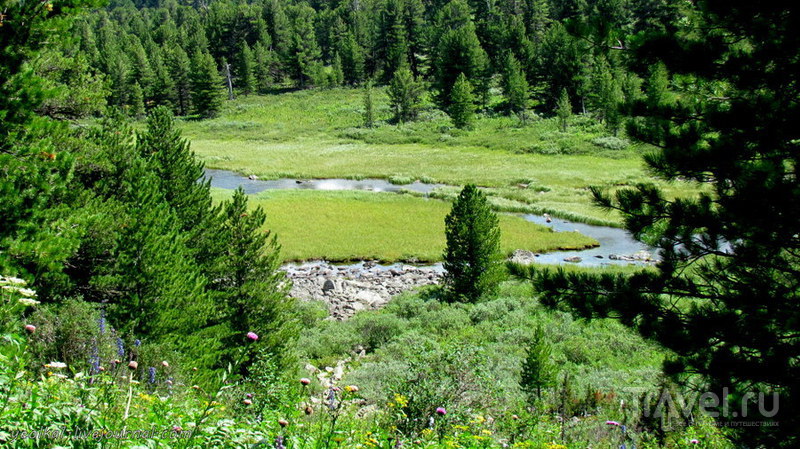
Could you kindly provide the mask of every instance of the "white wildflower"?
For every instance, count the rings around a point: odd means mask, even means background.
[[[19,303],[25,306],[34,306],[40,304],[40,301],[38,301],[34,299],[26,297],[23,297],[18,299]]]
[[[50,368],[55,368],[57,369],[62,368],[66,368],[67,366],[65,363],[61,362],[51,362],[43,366]]]
[[[37,294],[34,290],[25,288],[18,288],[19,293],[24,296],[29,297],[35,297],[38,295]]]
[[[25,285],[26,281],[22,279],[14,277],[0,277],[0,283],[6,284],[17,285]]]

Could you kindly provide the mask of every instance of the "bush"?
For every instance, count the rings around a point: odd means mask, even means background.
[[[599,137],[592,140],[593,144],[609,150],[624,150],[629,146],[629,142],[627,140],[612,136],[605,137]]]
[[[451,301],[476,302],[482,296],[495,294],[502,277],[502,256],[500,252],[500,234],[498,217],[491,209],[486,196],[474,185],[466,185],[453,205],[452,210],[445,219],[445,229],[447,245],[444,256],[444,267],[447,272],[444,278],[447,299]]]

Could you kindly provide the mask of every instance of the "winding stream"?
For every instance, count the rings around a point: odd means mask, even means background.
[[[644,264],[649,263],[642,260],[634,260],[647,253],[652,253],[652,248],[635,240],[626,230],[604,226],[598,226],[568,221],[557,218],[548,223],[544,216],[525,214],[520,216],[528,221],[553,228],[556,232],[575,231],[595,239],[600,243],[599,247],[576,251],[560,251],[536,254],[532,257],[536,263],[555,264],[569,264],[585,266]],[[359,190],[379,192],[399,192],[405,190],[427,194],[445,184],[430,184],[419,182],[403,185],[396,185],[381,179],[350,180],[346,179],[321,179],[309,180],[289,179],[267,180],[252,179],[232,171],[212,169],[206,169],[206,177],[210,177],[212,187],[227,189],[235,189],[241,186],[248,195],[272,189],[346,190]],[[364,262],[346,266],[352,269],[392,270],[405,264],[377,265]],[[290,266],[306,268],[323,262],[307,262]],[[437,271],[442,271],[441,263],[430,266]]]

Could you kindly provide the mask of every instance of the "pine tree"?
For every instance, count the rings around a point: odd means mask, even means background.
[[[291,42],[289,49],[289,64],[291,68],[293,77],[297,82],[298,86],[305,87],[313,77],[319,65],[319,59],[321,55],[314,28],[314,22],[316,14],[313,8],[304,3],[293,7]]]
[[[403,8],[404,2],[401,0],[387,0],[385,8],[381,13],[380,37],[378,41],[379,48],[376,50],[379,55],[379,59],[383,64],[383,79],[387,82],[391,80],[396,70],[408,64],[408,45],[403,14]]]
[[[342,43],[340,52],[342,60],[342,68],[345,81],[352,85],[360,83],[364,78],[364,52],[362,48],[358,43],[353,33],[348,31],[345,36]]]
[[[334,86],[341,86],[344,82],[344,75],[343,71],[341,58],[338,52],[335,53],[331,69],[331,84]]]
[[[541,393],[543,388],[553,386],[557,373],[556,366],[551,358],[552,356],[552,349],[546,338],[543,327],[540,325],[535,329],[530,343],[526,350],[526,354],[523,360],[520,382],[520,386],[528,396],[528,400],[531,404],[541,399]]]
[[[414,77],[410,70],[406,67],[402,67],[395,72],[388,91],[391,106],[394,111],[394,119],[401,123],[413,120],[416,118],[421,102],[422,86]]]
[[[512,53],[508,52],[506,55],[503,72],[503,91],[509,110],[514,113],[521,114],[527,109],[529,100],[528,85],[519,63]]]
[[[374,126],[375,117],[374,116],[374,109],[372,95],[372,84],[368,81],[365,86],[364,91],[364,126],[370,128]]]
[[[283,274],[279,269],[281,260],[277,240],[269,231],[262,231],[267,217],[260,207],[250,211],[247,206],[247,197],[240,187],[234,194],[230,202],[224,204],[222,213],[224,220],[217,238],[225,242],[220,268],[213,288],[221,293],[226,321],[231,324],[234,337],[241,341],[241,335],[249,331],[255,331],[260,337],[261,350],[266,352],[284,368],[289,366],[291,344],[298,336],[298,328],[292,317],[293,301],[288,296],[288,285]]]
[[[449,109],[449,114],[455,127],[461,129],[470,127],[474,119],[475,107],[471,84],[465,75],[461,73],[456,80],[451,92],[450,104]]]
[[[215,62],[209,53],[203,53],[198,50],[194,55],[192,59],[192,74],[191,78],[192,96],[192,101],[195,113],[203,117],[212,117],[217,114],[221,106],[222,98],[222,94],[221,90],[222,80],[220,76]]]
[[[143,90],[138,83],[134,83],[131,90],[130,99],[129,112],[130,116],[139,119],[144,117],[145,112],[144,101],[144,97]]]
[[[188,115],[191,109],[191,81],[190,77],[191,63],[187,54],[180,46],[176,46],[169,54],[169,72],[174,82],[175,90],[175,113],[182,116]]]
[[[253,50],[255,62],[254,74],[257,87],[257,92],[262,93],[267,93],[272,85],[272,76],[271,69],[274,62],[274,55],[262,41],[258,41],[255,45]]]
[[[254,71],[256,64],[255,58],[253,53],[249,46],[245,41],[241,46],[241,50],[239,56],[239,61],[237,73],[239,87],[243,95],[249,95],[257,90],[257,84]]]
[[[464,187],[453,204],[452,209],[445,219],[446,249],[444,255],[444,286],[447,300],[451,301],[474,302],[485,296],[494,295],[502,277],[502,256],[500,252],[500,239],[499,220],[490,207],[486,196],[473,184]]]
[[[572,115],[572,105],[568,94],[566,89],[562,89],[562,91],[558,101],[556,110],[556,114],[559,120],[559,125],[562,132],[566,132],[569,119]]]
[[[467,21],[467,24],[444,33],[439,43],[434,61],[434,84],[438,92],[437,102],[444,110],[448,107],[452,98],[451,90],[459,74],[464,74],[469,80],[476,80],[481,88],[479,92],[479,97],[483,97],[485,92],[488,92],[488,59],[479,42],[472,23]]]
[[[162,51],[158,51],[151,56],[154,73],[154,80],[151,95],[146,101],[147,107],[158,106],[165,106],[172,107],[175,102],[176,89],[175,88],[175,82],[161,55]]]

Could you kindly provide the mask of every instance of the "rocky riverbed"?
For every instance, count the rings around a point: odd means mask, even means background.
[[[333,319],[346,319],[360,310],[380,308],[397,294],[426,285],[438,284],[444,272],[440,264],[422,267],[400,264],[384,266],[369,262],[345,266],[332,265],[325,262],[316,262],[299,265],[285,265],[283,269],[292,283],[291,296],[301,300],[317,300],[325,303]]]

